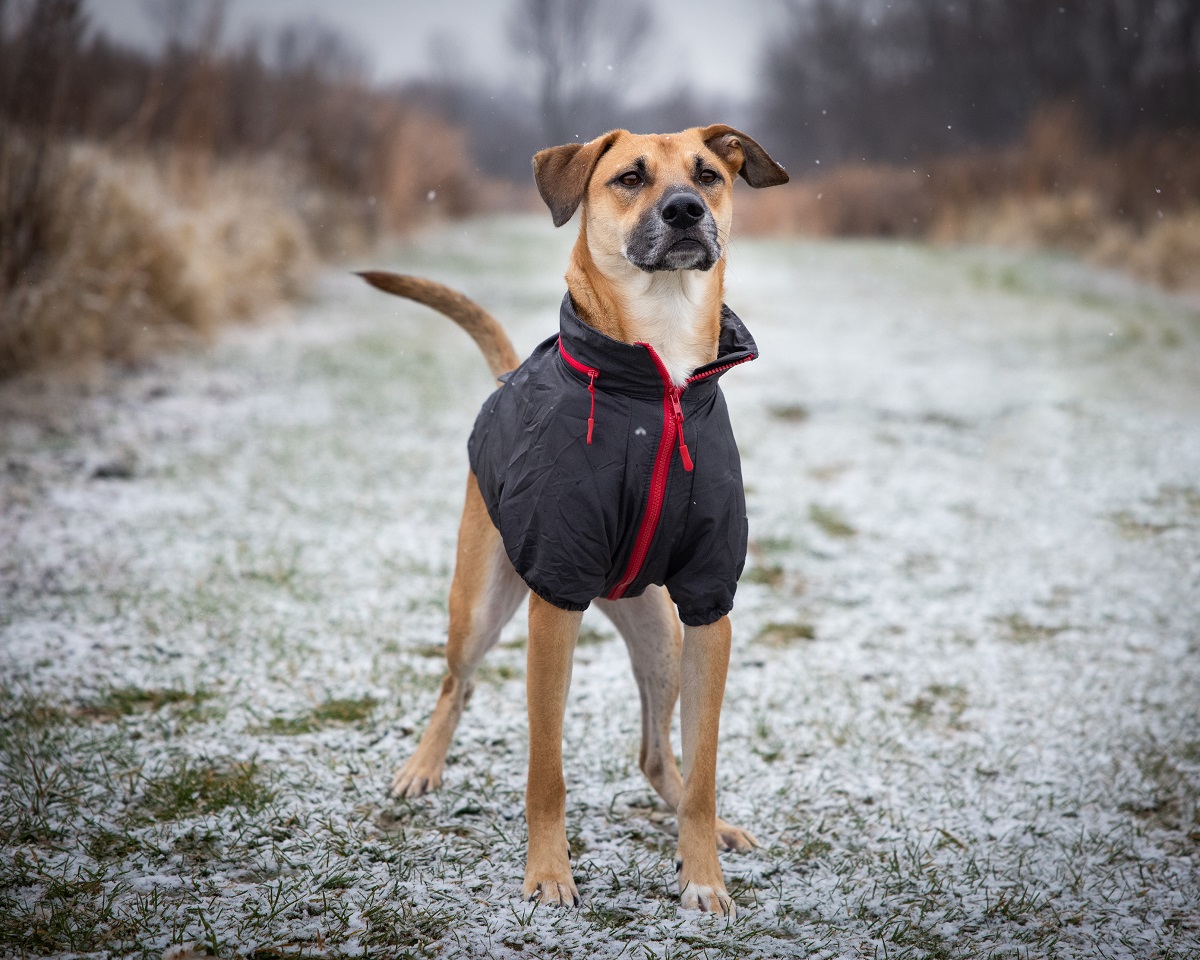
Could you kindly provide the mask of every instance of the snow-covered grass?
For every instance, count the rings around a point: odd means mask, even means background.
[[[331,273],[295,320],[228,332],[216,347],[78,381],[22,380],[0,389],[0,955],[160,956],[173,945],[224,956],[655,957],[1197,957],[1200,948],[1200,318],[1194,308],[1101,272],[1043,256],[883,244],[738,240],[732,251],[729,300],[758,339],[763,357],[723,381],[744,455],[753,546],[738,599],[718,777],[721,813],[758,834],[764,848],[723,860],[740,912],[734,923],[678,912],[673,885],[673,824],[637,771],[637,696],[618,637],[599,615],[587,614],[565,726],[569,837],[584,907],[568,912],[523,904],[524,624],[517,617],[487,661],[438,794],[410,804],[387,800],[391,771],[411,751],[436,696],[468,427],[491,382],[474,346],[446,320]],[[534,218],[463,224],[425,235],[372,263],[442,278],[494,309],[524,351],[553,330],[570,235]]]

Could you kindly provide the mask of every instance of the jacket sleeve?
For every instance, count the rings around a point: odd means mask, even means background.
[[[578,410],[548,383],[542,383],[542,375],[520,385],[521,390],[500,389],[496,404],[486,404],[477,421],[470,443],[472,463],[492,519],[500,532],[507,555],[530,589],[547,601],[564,609],[583,610],[602,593],[612,565],[615,518],[610,515],[614,492],[601,489],[613,481],[612,468],[602,460],[600,447],[586,445],[587,393],[581,390]]]

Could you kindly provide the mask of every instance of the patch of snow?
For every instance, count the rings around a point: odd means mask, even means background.
[[[446,957],[513,957],[553,953],[745,956],[1057,955],[1061,957],[1186,955],[1200,936],[1196,802],[1200,780],[1200,323],[1190,306],[1089,268],[1035,255],[892,244],[739,240],[732,250],[728,299],[757,339],[763,356],[722,380],[743,454],[753,550],[738,596],[719,759],[719,808],[763,839],[763,850],[722,860],[741,912],[734,925],[679,912],[673,888],[674,817],[658,806],[637,767],[638,699],[619,638],[594,611],[584,621],[598,636],[578,650],[565,731],[568,826],[584,908],[566,913],[521,903],[525,737],[522,617],[505,628],[459,729],[441,792],[411,804],[386,799],[391,772],[413,749],[437,692],[468,429],[491,383],[474,347],[450,322],[332,271],[293,322],[231,330],[209,354],[179,354],[103,383],[54,420],[0,417],[0,450],[18,489],[0,496],[0,669],[10,689],[78,711],[117,688],[204,692],[195,704],[78,721],[59,761],[95,779],[85,807],[51,807],[64,846],[41,869],[104,864],[122,910],[153,893],[161,898],[154,949],[216,939],[231,952],[298,944],[320,956],[366,956],[395,936]],[[376,264],[447,281],[493,309],[524,352],[553,331],[570,237],[531,219],[497,219],[435,232]],[[159,822],[143,814],[147,788],[183,764],[258,764],[270,795],[252,810],[231,805]],[[132,834],[138,847],[107,861],[93,844],[98,823]],[[322,703],[375,701],[362,720],[319,720]],[[133,451],[129,476],[92,476],[109,451]],[[116,737],[128,768],[107,767],[99,741]],[[778,624],[810,626],[814,639],[770,639]]]

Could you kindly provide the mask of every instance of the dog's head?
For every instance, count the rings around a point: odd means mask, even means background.
[[[787,183],[788,175],[753,139],[726,125],[715,125],[667,135],[635,135],[623,130],[612,131],[586,144],[569,144],[540,151],[533,159],[535,182],[558,227],[567,222],[582,203],[590,241],[607,251],[615,251],[642,271],[683,270],[708,270],[721,258],[732,220],[732,183],[739,174],[754,188]]]

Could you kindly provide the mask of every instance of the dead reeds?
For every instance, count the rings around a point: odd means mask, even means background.
[[[916,165],[846,164],[823,176],[804,176],[769,197],[747,193],[739,202],[739,229],[760,233],[802,232],[810,235],[904,237],[946,243],[973,243],[1055,249],[1070,252],[1173,289],[1200,289],[1200,133],[1143,134],[1120,146],[1100,147],[1090,140],[1076,112],[1060,103],[1037,111],[1022,143],[1014,147],[969,152]]]
[[[336,35],[318,26],[290,27],[219,52],[221,3],[207,5],[205,17],[174,23],[157,57],[123,48],[88,30],[80,0],[37,0],[0,16],[0,377],[49,361],[137,357],[153,346],[197,335],[302,294],[317,259],[351,257],[375,243],[384,231],[409,229],[433,216],[471,213],[482,195],[467,161],[462,133],[397,96],[371,88],[355,51]]]
[[[208,173],[201,197],[194,201],[175,187],[169,165],[141,156],[122,156],[96,144],[60,144],[53,146],[54,172],[36,194],[24,197],[22,215],[38,236],[37,247],[0,303],[0,376],[47,361],[91,357],[133,359],[152,347],[190,335],[206,335],[222,322],[242,318],[302,292],[314,256],[305,226],[260,165],[223,166]],[[0,190],[25,176],[36,155],[20,135],[9,135],[0,147]]]

